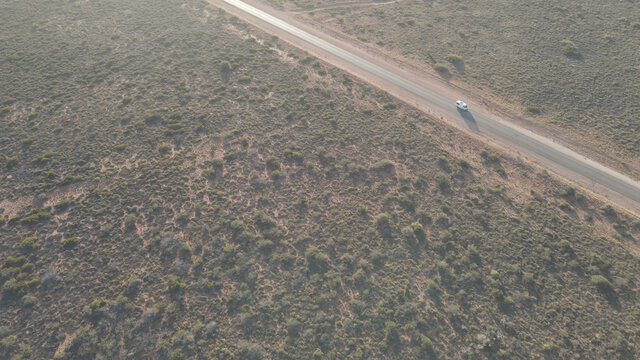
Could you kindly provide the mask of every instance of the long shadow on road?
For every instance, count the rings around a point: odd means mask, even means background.
[[[459,109],[457,109],[458,112],[463,119],[465,123],[469,128],[470,129],[475,132],[479,132],[479,128],[477,123],[470,111],[466,111]]]

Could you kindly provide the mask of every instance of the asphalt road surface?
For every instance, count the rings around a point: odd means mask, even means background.
[[[221,0],[226,3],[304,42],[304,46],[307,50],[315,48],[331,54],[359,69],[358,75],[365,75],[367,80],[375,77],[402,90],[427,103],[428,107],[436,113],[446,118],[459,120],[472,131],[485,137],[495,139],[515,151],[533,154],[533,158],[543,165],[564,175],[571,174],[569,178],[597,193],[610,197],[612,191],[620,196],[611,196],[616,200],[631,200],[619,202],[635,211],[640,211],[640,184],[632,179],[585,157],[561,145],[521,127],[514,125],[484,111],[479,106],[475,109],[469,103],[469,112],[459,111],[455,106],[456,98],[451,98],[452,94],[444,95],[410,80],[390,64],[387,69],[330,42],[290,24],[255,7],[238,0]]]

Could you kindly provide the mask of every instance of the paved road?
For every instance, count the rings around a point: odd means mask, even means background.
[[[398,74],[331,43],[239,0],[223,0],[224,2],[290,34],[309,45],[329,53],[355,66],[370,76],[375,76],[427,102],[430,109],[449,119],[461,119],[473,131],[491,138],[499,138],[501,142],[514,149],[529,152],[544,160],[552,168],[566,170],[579,176],[572,178],[592,190],[609,195],[611,190],[626,199],[636,203],[631,207],[638,211],[640,202],[640,184],[626,176],[593,161],[571,150],[537,134],[502,120],[488,113],[471,107],[469,112],[457,111],[454,103],[457,99],[444,96]],[[394,69],[393,65],[388,68]]]

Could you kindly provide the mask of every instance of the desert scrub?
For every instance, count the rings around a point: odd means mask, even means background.
[[[436,63],[435,65],[434,63],[433,69],[439,74],[444,77],[448,77],[451,75],[450,72],[449,67],[448,69],[447,65],[440,63]]]
[[[161,155],[165,155],[169,153],[171,150],[171,146],[167,144],[162,144],[158,146],[158,151]]]
[[[569,57],[575,57],[579,55],[577,46],[571,41],[566,39],[560,42],[561,47],[562,51],[563,54]]]
[[[16,156],[11,156],[5,160],[5,166],[10,169],[12,168],[19,163],[19,158]]]
[[[71,249],[75,247],[78,243],[79,241],[78,237],[70,237],[66,239],[62,242],[62,244],[64,249]]]
[[[614,293],[614,289],[610,282],[604,276],[600,275],[592,275],[590,280],[591,284],[595,286],[597,289],[606,294]]]
[[[527,114],[532,115],[537,115],[541,114],[541,110],[537,106],[529,105],[524,108],[524,112]]]
[[[462,57],[458,55],[454,54],[450,54],[447,56],[447,60],[451,63],[455,65],[460,64],[462,61]]]
[[[24,251],[31,251],[35,250],[39,248],[39,244],[37,242],[37,238],[35,237],[28,237],[24,239],[20,243],[19,247]]]
[[[395,167],[394,163],[391,161],[387,159],[383,160],[381,160],[371,165],[371,170],[378,172],[390,172],[394,171]]]

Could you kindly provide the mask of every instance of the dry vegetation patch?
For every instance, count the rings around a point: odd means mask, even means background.
[[[638,278],[640,263],[630,248],[640,237],[640,223],[533,168],[490,149],[357,80],[200,2],[153,1],[115,2],[7,2],[0,5],[0,31],[14,35],[1,42],[0,86],[12,97],[11,107],[35,109],[0,121],[1,216],[0,235],[0,357],[81,359],[118,358],[123,352],[137,358],[350,358],[569,357],[632,358],[637,354]],[[80,17],[83,25],[67,27]]]

